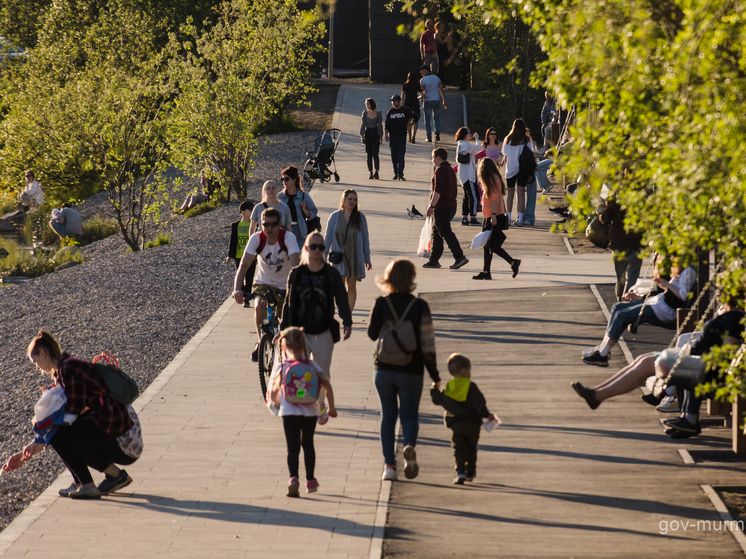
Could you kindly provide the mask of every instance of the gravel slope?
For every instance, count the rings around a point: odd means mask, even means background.
[[[230,294],[235,267],[225,263],[231,223],[238,218],[238,203],[231,203],[209,213],[190,219],[177,218],[168,225],[174,243],[133,254],[126,252],[126,245],[116,236],[84,248],[88,263],[36,279],[25,284],[0,287],[0,390],[3,396],[0,408],[0,458],[2,462],[32,440],[31,422],[33,407],[49,377],[38,372],[25,356],[26,346],[40,328],[51,332],[67,353],[89,360],[102,351],[109,351],[118,358],[122,367],[144,390],[204,324]],[[0,529],[4,529],[64,469],[53,450],[49,449],[36,457],[19,470],[0,476]],[[270,177],[279,181],[281,169],[295,163],[302,171],[306,151],[311,151],[317,131],[272,135],[258,153],[249,198],[258,201],[261,184]]]

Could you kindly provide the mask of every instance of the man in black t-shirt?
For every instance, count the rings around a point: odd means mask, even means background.
[[[397,94],[391,97],[392,108],[387,112],[385,124],[385,141],[389,143],[394,171],[394,175],[393,180],[406,180],[403,175],[405,163],[405,159],[407,136],[407,128],[409,123],[414,120],[414,113],[408,108],[402,106],[401,97]]]

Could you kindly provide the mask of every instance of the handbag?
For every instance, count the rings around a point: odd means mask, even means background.
[[[329,262],[333,264],[339,264],[343,261],[344,257],[343,251],[335,251],[330,251],[328,257]],[[346,243],[346,239],[349,229],[350,225],[348,221],[345,231],[345,235],[342,244],[342,249],[344,250]]]
[[[611,226],[602,223],[600,220],[598,215],[596,215],[587,227],[585,232],[586,238],[596,246],[600,248],[604,249],[609,245],[610,239],[610,234]]]
[[[471,154],[467,153],[460,152],[458,153],[457,154],[457,162],[460,164],[466,164],[470,163],[471,159]]]
[[[318,215],[312,218],[305,219],[307,227],[307,233],[311,233],[315,231],[321,231],[321,221]],[[303,193],[303,199],[305,199],[305,193]]]
[[[333,318],[330,325],[330,331],[334,344],[338,343],[341,339],[340,324],[337,320]]]

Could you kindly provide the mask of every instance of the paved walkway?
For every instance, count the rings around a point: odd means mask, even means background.
[[[600,338],[605,320],[588,285],[613,281],[613,268],[608,255],[569,255],[561,236],[547,233],[553,221],[545,206],[537,208],[537,227],[510,230],[505,249],[523,262],[518,279],[512,280],[507,266],[495,259],[492,283],[470,280],[481,267],[481,253],[466,252],[473,262],[460,270],[419,270],[418,289],[430,302],[435,313],[441,369],[449,352],[459,349],[474,358],[475,378],[506,425],[482,439],[478,484],[465,488],[452,488],[450,449],[438,410],[423,398],[422,474],[415,482],[393,483],[380,481],[382,461],[377,435],[379,404],[372,383],[372,345],[365,333],[368,312],[378,292],[372,279],[393,257],[414,255],[423,221],[407,219],[405,207],[427,207],[432,143],[408,144],[406,182],[369,181],[358,130],[365,97],[374,97],[385,111],[396,86],[346,85],[340,91],[334,124],[345,132],[336,155],[341,182],[316,187],[312,193],[323,219],[338,207],[342,190],[354,187],[369,223],[374,271],[360,286],[352,338],[336,347],[332,376],[341,415],[316,431],[318,493],[297,499],[286,498],[285,448],[281,422],[266,411],[259,396],[256,368],[247,358],[254,344],[251,310],[226,302],[137,402],[146,440],[145,455],[127,470],[135,480],[126,490],[93,503],[56,498],[57,490],[70,484],[66,473],[0,536],[0,554],[6,558],[251,557],[304,557],[355,558],[380,557],[382,548],[401,557],[437,557],[465,553],[474,556],[550,556],[649,555],[660,551],[679,556],[733,556],[741,552],[728,534],[693,532],[664,539],[657,530],[661,518],[716,518],[691,472],[680,465],[670,444],[665,448],[654,414],[633,404],[633,396],[605,405],[594,415],[568,390],[569,379],[602,379],[608,372],[578,365],[579,349]],[[443,146],[463,122],[461,94],[448,90],[449,109],[443,113]],[[453,224],[463,245],[479,230]],[[394,175],[382,146],[382,178]],[[734,478],[729,469],[714,469],[721,480]],[[387,540],[380,538],[388,516]],[[623,364],[619,354],[614,354],[613,365]]]

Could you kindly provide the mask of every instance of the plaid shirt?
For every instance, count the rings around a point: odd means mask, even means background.
[[[118,436],[130,429],[133,425],[128,413],[126,406],[115,401],[108,396],[108,389],[93,365],[85,361],[69,357],[67,353],[63,353],[58,364],[55,379],[63,385],[67,399],[66,412],[92,418],[96,427],[107,434]]]

